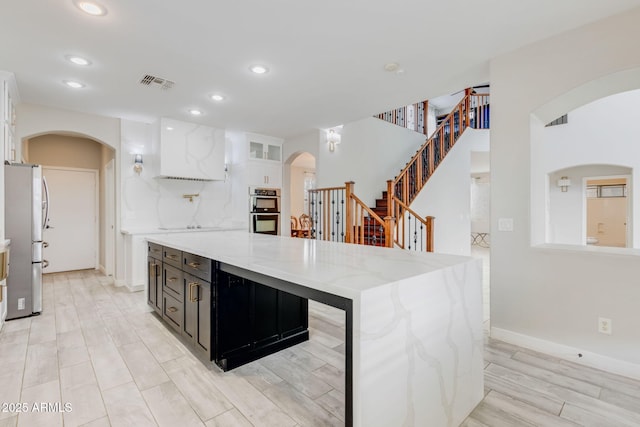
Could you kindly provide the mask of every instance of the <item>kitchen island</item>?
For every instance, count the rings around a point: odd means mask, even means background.
[[[481,263],[470,258],[275,236],[269,236],[236,231],[222,231],[207,233],[154,235],[147,238],[153,244],[212,260],[216,269],[300,298],[315,300],[344,310],[346,322],[345,349],[345,424],[359,426],[384,426],[407,425],[458,426],[483,397],[483,359]]]

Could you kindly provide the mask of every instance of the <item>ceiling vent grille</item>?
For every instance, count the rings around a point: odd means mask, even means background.
[[[163,78],[147,74],[140,80],[140,84],[146,86],[158,87],[163,90],[167,90],[172,88],[175,83],[173,81]]]

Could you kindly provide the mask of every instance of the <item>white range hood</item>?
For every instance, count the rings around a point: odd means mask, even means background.
[[[180,121],[172,119],[162,118],[155,125],[153,139],[153,151],[155,163],[155,177],[204,181],[225,180],[225,129],[218,129],[198,124]]]

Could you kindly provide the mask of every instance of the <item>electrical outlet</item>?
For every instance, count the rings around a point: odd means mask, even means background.
[[[499,218],[498,221],[498,231],[512,232],[514,229],[514,222],[513,218]]]
[[[604,318],[600,317],[598,319],[598,332],[601,333],[611,335],[612,333],[612,320],[608,318]]]
[[[25,298],[19,298],[18,301],[18,310],[22,310],[25,309]]]

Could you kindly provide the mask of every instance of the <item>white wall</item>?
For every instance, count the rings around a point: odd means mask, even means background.
[[[640,191],[640,174],[634,172],[640,170],[640,146],[637,142],[640,134],[640,122],[638,114],[640,103],[640,90],[633,90],[602,98],[571,111],[568,116],[568,124],[564,125],[545,127],[537,140],[532,145],[532,185],[539,187],[545,185],[544,175],[555,171],[578,165],[603,164],[620,165],[630,168],[633,175],[631,188],[634,193]],[[583,231],[574,230],[583,224],[573,222],[568,218],[561,224],[556,224],[557,216],[549,221],[550,229],[546,229],[546,241],[542,225],[535,228],[534,242],[540,242],[583,244],[579,237]],[[633,215],[632,224],[640,224],[640,198],[634,194],[631,198]],[[568,174],[575,185],[570,188],[566,199],[579,197],[581,181]],[[558,191],[554,184],[557,179],[550,181],[549,197],[551,209],[558,213],[558,208],[554,209]],[[633,227],[632,232],[633,247],[640,247],[640,227]],[[616,174],[628,174],[629,171],[618,170],[610,173],[595,173],[581,176],[594,176]],[[536,197],[531,204],[538,205],[545,202]],[[543,189],[537,189],[534,194],[540,196],[545,193]]]
[[[491,220],[490,217],[490,197],[491,193],[490,180],[490,174],[488,172],[480,174],[475,174],[471,180],[470,195],[470,206],[471,232],[478,232],[489,233]]]
[[[18,152],[17,158],[22,159],[23,142],[29,138],[45,134],[70,134],[74,136],[88,137],[98,141],[114,149],[116,159],[120,154],[120,119],[75,112],[37,105],[22,103],[17,108],[16,147]],[[117,232],[120,228],[120,187],[116,186],[115,201],[108,206],[115,210],[116,226],[115,240],[117,256],[115,278],[120,281],[124,278],[123,241],[121,234]],[[116,162],[115,170],[116,182],[120,181],[120,163]]]
[[[344,125],[341,131],[342,137],[341,143],[337,145],[334,152],[330,152],[327,142],[321,143],[319,153],[316,179],[318,188],[341,186],[347,181],[355,181],[354,191],[356,195],[370,206],[375,204],[375,199],[380,198],[387,185],[386,181],[395,177],[402,169],[415,153],[418,148],[426,141],[426,136],[376,118],[371,117]]]
[[[492,122],[491,132],[492,234],[491,263],[491,323],[493,336],[547,349],[561,356],[577,360],[575,349],[580,349],[584,357],[579,361],[640,376],[640,339],[638,302],[640,298],[640,263],[636,255],[619,255],[585,251],[538,248],[532,247],[532,215],[537,219],[541,209],[544,218],[544,206],[530,207],[532,199],[538,197],[536,184],[532,183],[532,163],[539,161],[532,151],[532,144],[541,140],[545,123],[588,102],[620,91],[640,88],[640,46],[637,42],[640,38],[640,9],[636,9],[531,45],[496,58],[491,62]],[[613,335],[605,335],[597,333],[598,316],[612,318]],[[513,218],[514,231],[497,231],[499,218]]]
[[[470,179],[471,163],[471,152],[489,151],[489,130],[483,130],[467,129],[462,135],[430,178],[422,190],[411,205],[412,209],[423,216],[434,216],[434,252],[464,255],[470,255],[471,209]]]

